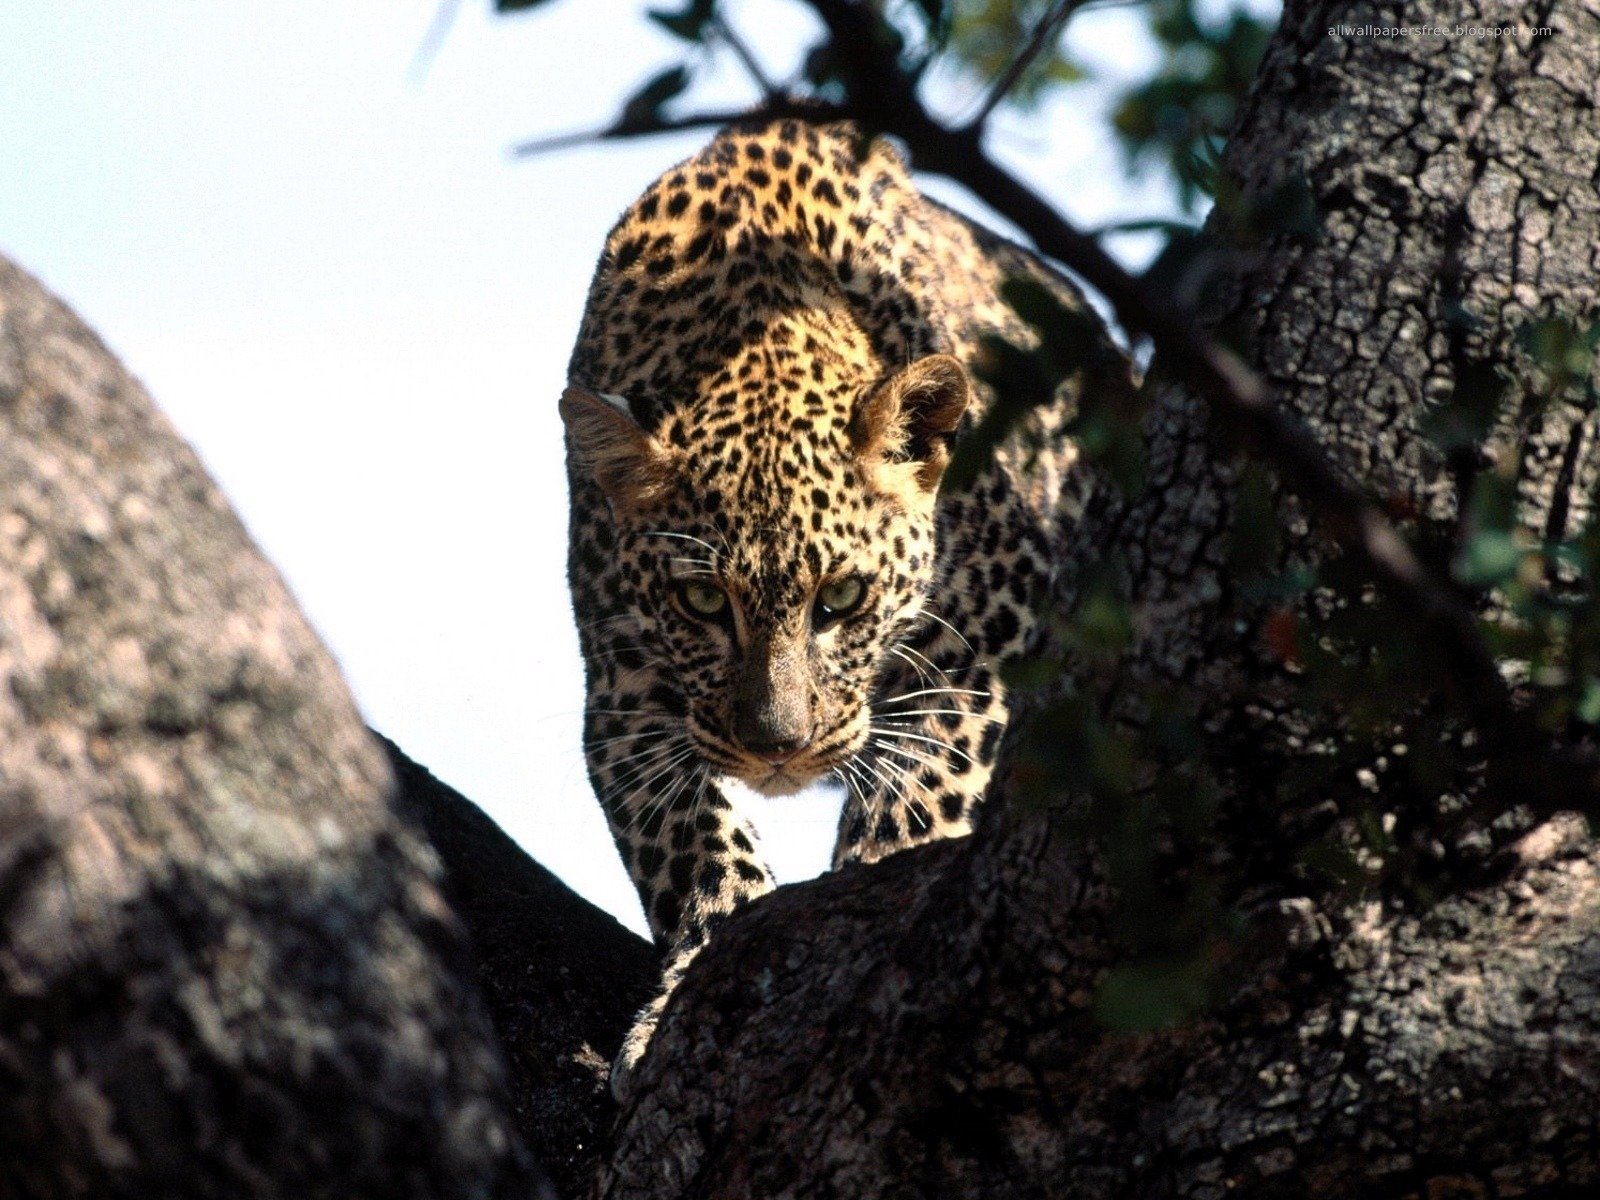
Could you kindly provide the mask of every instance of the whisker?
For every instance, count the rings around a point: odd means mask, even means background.
[[[658,812],[666,810],[686,788],[691,780],[698,779],[694,804],[698,804],[699,790],[704,781],[704,766],[696,766],[692,771],[678,777],[666,791],[648,801],[644,807],[637,812],[636,823],[641,826]]]
[[[895,746],[881,740],[875,740],[874,744],[885,751],[897,754],[916,762],[941,770],[945,764],[926,756],[915,753],[902,747]]]
[[[677,741],[661,746],[653,746],[623,760],[627,768],[625,772],[613,779],[609,791],[614,794],[626,790],[638,790],[648,785],[640,782],[647,772],[667,770],[693,753],[694,747],[686,737],[681,742]],[[650,775],[651,783],[657,775]]]
[[[933,738],[900,730],[886,729],[875,725],[870,727],[872,732],[888,737],[915,741],[924,743],[935,747],[941,750],[958,755],[970,763],[974,761],[970,755],[950,744]]]
[[[632,612],[612,614],[585,622],[579,622],[575,626],[581,633],[613,623],[620,623],[624,621],[636,622],[640,619],[639,614]]]
[[[871,803],[876,787],[875,780],[867,775],[865,767],[856,762],[848,760],[842,765],[849,769],[850,774],[842,777],[851,788],[852,794],[864,814],[873,812],[875,806]],[[891,785],[879,775],[876,782],[882,783],[887,792]]]
[[[894,649],[913,655],[927,665],[929,669],[948,680],[953,673],[961,673],[967,670],[967,666],[953,668],[948,671],[934,663],[920,652],[909,646],[897,645]]]
[[[713,561],[701,558],[672,557],[667,561],[680,566],[688,566],[695,569],[682,573],[689,576],[705,574],[716,576],[716,565]]]
[[[607,654],[615,654],[627,651],[643,652],[647,650],[658,648],[658,644],[653,641],[623,641],[612,643],[604,643],[596,648],[598,653]]]
[[[929,677],[923,667],[906,653],[904,648],[898,645],[891,645],[890,652],[897,655],[912,666],[922,683],[929,684],[933,682]]]
[[[945,694],[974,696],[987,699],[991,696],[992,692],[955,688],[929,688],[885,698],[877,702],[881,705],[899,702],[924,696]]]
[[[1005,718],[995,717],[981,713],[957,709],[894,710],[892,713],[882,714],[884,719],[909,716],[928,715],[935,716],[950,715],[979,720],[1003,725],[1007,723]]]
[[[631,786],[632,782],[657,766],[665,759],[671,758],[682,752],[682,747],[675,743],[662,746],[651,746],[627,755],[617,762],[608,764],[614,772],[611,788],[612,792]]]
[[[850,769],[852,765],[847,759],[835,772],[835,776],[844,787],[851,800],[864,806],[865,801],[859,791],[854,771]]]
[[[869,771],[883,785],[886,795],[892,796],[896,794],[904,796],[907,775],[892,763],[885,761],[863,761],[861,765],[864,770]],[[888,777],[882,772],[889,772]]]
[[[597,749],[608,745],[650,737],[658,737],[680,732],[669,728],[659,728],[622,734],[595,739],[585,739],[582,744],[588,749]]]
[[[643,769],[635,773],[634,779],[626,785],[627,795],[617,798],[616,808],[650,811],[651,802],[657,798],[651,791],[652,786],[660,779],[679,769],[694,753],[693,745],[684,747],[664,762],[652,762]],[[656,768],[645,778],[645,771]]]
[[[968,651],[975,654],[975,650],[970,643],[955,626],[929,609],[925,608],[923,615],[945,627],[965,646]]]
[[[719,552],[716,547],[700,538],[691,535],[669,531],[656,530],[652,531],[642,531],[639,536],[646,537],[661,537],[685,540],[702,546],[712,554],[714,560]]]

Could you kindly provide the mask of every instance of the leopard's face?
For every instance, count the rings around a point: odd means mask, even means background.
[[[968,398],[966,378],[953,360],[938,355],[898,372],[836,360],[807,338],[808,354],[773,352],[804,339],[783,329],[706,381],[692,402],[675,404],[649,434],[634,423],[628,402],[570,390],[562,402],[575,454],[603,485],[618,527],[616,566],[634,597],[634,645],[654,680],[651,710],[683,725],[694,753],[712,773],[731,776],[768,795],[794,792],[838,769],[871,738],[874,684],[890,655],[916,655],[897,643],[920,617],[935,582],[934,494],[950,436]]]
[[[795,462],[795,474],[778,471],[776,487],[751,478],[725,457],[691,455],[679,500],[637,524],[629,541],[638,554],[658,667],[678,691],[685,727],[700,758],[714,770],[768,794],[792,793],[831,771],[860,750],[870,736],[872,692],[885,657],[900,652],[896,641],[921,614],[924,599],[934,583],[932,513],[875,493],[862,469],[841,447],[812,445],[809,461]]]

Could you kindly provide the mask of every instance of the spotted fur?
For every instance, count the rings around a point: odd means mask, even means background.
[[[953,437],[980,417],[990,398],[967,374],[986,332],[1026,344],[1031,334],[998,294],[1008,275],[1030,275],[1079,308],[1077,293],[1029,255],[918,194],[893,148],[847,127],[786,122],[732,129],[650,187],[611,232],[593,282],[564,397],[572,503],[569,572],[588,680],[585,747],[592,781],[658,941],[669,950],[667,988],[722,916],[774,885],[754,834],[721,782],[731,777],[773,795],[830,777],[845,788],[835,866],[969,831],[1007,719],[996,665],[1024,644],[1032,596],[1047,580],[1074,451],[1059,429],[1063,406],[1034,420],[1031,450],[1012,440],[969,490],[938,492]],[[644,1015],[622,1057],[624,1069],[642,1052],[660,1002]]]

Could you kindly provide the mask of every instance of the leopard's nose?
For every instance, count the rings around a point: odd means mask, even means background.
[[[768,632],[757,634],[743,664],[731,730],[734,738],[749,754],[777,767],[789,761],[809,745],[815,733],[810,703],[810,681],[806,665],[804,645],[794,639],[784,640]]]

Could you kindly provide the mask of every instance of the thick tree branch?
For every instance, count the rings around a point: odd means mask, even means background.
[[[101,342],[24,273],[0,259],[0,1197],[392,1197],[526,1200],[544,1194],[508,1111],[503,1066],[476,990],[465,942],[438,889],[436,859],[389,808],[392,779],[329,658],[200,466]]]
[[[608,1068],[634,1018],[653,992],[660,968],[654,947],[584,900],[524,852],[475,805],[415,763],[388,739],[378,736],[397,778],[397,808],[424,836],[443,862],[443,892],[472,940],[478,984],[508,1061],[512,1112],[525,1141],[564,1197],[581,1197],[608,1148],[615,1107],[608,1085]]]

